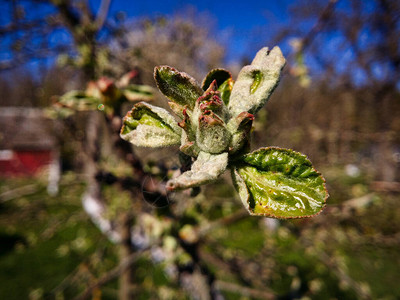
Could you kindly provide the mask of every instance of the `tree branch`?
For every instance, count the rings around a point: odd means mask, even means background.
[[[129,256],[124,260],[116,267],[110,271],[108,272],[95,282],[93,283],[81,293],[81,294],[74,298],[74,300],[82,300],[89,299],[93,291],[94,290],[104,285],[117,277],[128,269],[143,253],[143,252],[147,251],[150,247],[148,247],[140,251],[134,253]]]
[[[97,14],[95,22],[97,30],[100,31],[103,26],[107,17],[109,10],[111,2],[111,0],[102,0],[99,10]]]
[[[204,236],[211,230],[213,230],[218,227],[229,225],[249,216],[249,214],[246,210],[242,209],[240,209],[234,213],[225,217],[223,217],[213,222],[208,223],[203,226],[199,228],[199,235],[200,237]]]
[[[216,287],[221,290],[238,293],[246,297],[253,297],[255,298],[268,300],[270,299],[274,299],[278,298],[270,291],[257,289],[254,289],[246,287],[233,283],[217,280],[215,283]]]

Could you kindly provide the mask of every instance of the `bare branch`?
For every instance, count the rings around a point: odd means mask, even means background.
[[[81,300],[88,299],[90,298],[92,293],[95,289],[100,287],[104,285],[117,277],[124,272],[135,262],[140,258],[143,253],[149,249],[149,247],[134,253],[129,256],[124,260],[116,267],[110,271],[108,272],[95,282],[93,283],[87,288],[81,294],[74,298],[74,300]]]
[[[244,296],[248,297],[252,297],[260,299],[275,299],[277,298],[271,291],[267,290],[254,289],[246,287],[233,283],[217,280],[215,283],[217,288],[221,290],[238,293]]]
[[[243,209],[241,209],[232,214],[225,217],[223,217],[213,222],[208,223],[203,226],[199,229],[199,236],[203,236],[207,234],[210,230],[214,230],[215,228],[232,224],[240,220],[249,216],[248,212]]]
[[[95,20],[97,30],[101,30],[104,24],[108,14],[110,5],[111,4],[111,0],[102,0],[100,7]]]

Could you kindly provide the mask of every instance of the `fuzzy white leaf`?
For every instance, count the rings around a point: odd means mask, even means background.
[[[233,87],[230,98],[228,108],[232,116],[235,116],[244,111],[254,114],[266,103],[279,81],[281,71],[286,62],[279,47],[274,47],[270,52],[267,46],[258,52],[250,65],[244,67],[239,73],[238,78]]]
[[[226,152],[221,154],[215,155],[204,152],[200,152],[200,153],[197,159],[193,164],[191,170],[185,172],[176,178],[170,180],[167,184],[167,188],[170,190],[185,189],[195,187],[215,181],[222,173],[226,170],[228,162],[228,153]]]

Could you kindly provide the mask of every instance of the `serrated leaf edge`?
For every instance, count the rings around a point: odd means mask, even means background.
[[[323,204],[321,208],[317,213],[309,215],[299,216],[289,216],[287,217],[277,216],[273,214],[263,213],[253,213],[250,208],[248,202],[251,195],[244,180],[238,172],[235,166],[233,170],[235,176],[239,177],[241,182],[245,186],[248,197],[245,200],[241,198],[241,200],[245,207],[249,212],[250,216],[261,216],[274,218],[279,219],[302,219],[307,218],[314,217],[320,214],[326,207],[326,203],[329,196],[328,191],[326,187],[326,181],[323,175],[319,171],[315,169],[311,163],[311,167],[318,175],[318,176],[322,178],[323,182],[323,187],[325,192],[325,196]],[[254,152],[262,150],[272,149],[290,151],[300,155],[304,157],[311,162],[307,155],[294,150],[273,146],[268,147],[263,147],[246,154],[245,156]],[[240,193],[238,190],[238,192],[240,198]]]

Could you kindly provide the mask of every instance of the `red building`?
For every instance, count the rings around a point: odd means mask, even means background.
[[[29,108],[0,107],[0,177],[19,176],[33,176],[45,168],[49,169],[55,163],[57,167],[59,163],[59,158],[57,144],[55,136],[53,132],[54,125],[53,121],[44,117],[42,110]]]

